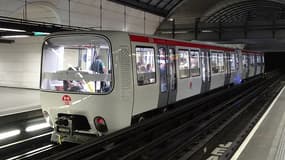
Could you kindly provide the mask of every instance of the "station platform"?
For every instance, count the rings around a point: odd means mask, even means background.
[[[0,104],[0,116],[10,115],[13,114],[29,111],[33,110],[40,109],[40,94],[39,90],[28,89],[12,88],[4,87],[0,87],[0,95],[1,99]]]
[[[231,159],[232,160],[284,160],[285,158],[285,85],[264,114],[243,142]]]

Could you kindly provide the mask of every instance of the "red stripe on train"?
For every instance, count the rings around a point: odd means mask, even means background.
[[[172,40],[168,40],[157,38],[148,37],[144,36],[134,35],[130,35],[130,37],[131,41],[135,42],[152,43],[164,45],[178,46],[189,47],[195,48],[208,49],[217,50],[230,51],[234,51],[234,49],[230,48],[215,46],[203,44],[199,44],[187,42],[184,42]]]

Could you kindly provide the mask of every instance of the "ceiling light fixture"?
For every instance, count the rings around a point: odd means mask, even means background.
[[[17,32],[27,32],[24,30],[14,29],[4,28],[0,28],[0,31],[4,31]]]
[[[0,140],[1,140],[15,136],[20,134],[22,132],[18,129],[14,130],[13,130],[6,132],[4,132],[0,133]]]
[[[11,35],[7,36],[2,36],[2,38],[26,38],[31,36],[28,35]]]
[[[45,36],[50,34],[51,33],[45,32],[33,32],[34,36]]]
[[[200,32],[205,33],[212,33],[214,31],[210,30],[203,30]]]
[[[41,123],[33,125],[27,127],[25,130],[27,132],[31,132],[43,129],[50,127],[51,126],[47,123]]]

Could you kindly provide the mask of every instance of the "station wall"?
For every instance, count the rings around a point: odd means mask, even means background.
[[[31,20],[62,24],[67,25],[77,26],[86,27],[91,27],[96,29],[111,30],[115,30],[149,34],[153,34],[161,21],[164,19],[161,17],[147,13],[104,0],[71,0],[70,7],[70,22],[69,19],[69,5],[68,0],[28,0],[27,11],[27,19]],[[41,46],[43,37],[33,37],[31,38],[15,39],[15,43],[9,44],[0,44],[0,86],[17,87],[32,88],[39,89],[40,71],[40,60]],[[25,7],[24,1],[14,0],[0,0],[0,16],[19,18],[23,18],[23,11]],[[100,8],[102,5],[102,11]]]
[[[41,37],[35,37],[31,38],[15,39],[15,43],[9,44],[0,44],[0,86],[16,87],[33,88],[39,88],[40,64],[40,60],[41,46],[43,38]]]

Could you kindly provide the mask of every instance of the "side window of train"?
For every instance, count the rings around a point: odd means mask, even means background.
[[[191,50],[190,53],[190,62],[191,66],[190,67],[191,77],[201,76],[200,75],[200,70],[199,55],[199,51],[197,50]]]
[[[158,49],[158,63],[160,70],[160,86],[161,92],[166,92],[168,90],[167,79],[167,66],[166,62],[167,62],[166,52],[165,48],[162,47]]]
[[[154,48],[152,47],[147,47],[137,46],[136,49],[136,60],[137,78],[137,82],[139,86],[144,85],[146,85],[156,83],[156,72],[155,63],[154,52]]]
[[[231,69],[232,73],[234,71],[236,71],[236,62],[235,57],[236,57],[234,53],[230,53],[230,61]]]
[[[249,55],[250,59],[250,64],[252,67],[255,63],[254,57],[255,59],[254,55]]]
[[[189,55],[189,51],[185,49],[180,49],[178,50],[178,54],[179,58],[178,56],[179,70],[179,75],[180,79],[185,78],[189,78],[190,76],[190,72],[189,68],[190,70]]]
[[[219,73],[225,72],[224,71],[224,57],[223,53],[215,52],[211,52],[211,62],[212,74]]]
[[[261,60],[261,56],[260,55],[256,55],[257,65],[261,65],[262,64]]]
[[[176,55],[175,50],[174,48],[170,48],[168,49],[169,57],[169,66],[170,82],[171,80],[170,87],[169,85],[170,90],[175,90],[177,86],[176,81],[177,81],[176,78],[177,80],[176,73]]]
[[[243,68],[247,68],[248,66],[248,56],[244,54],[242,56],[242,62]]]

